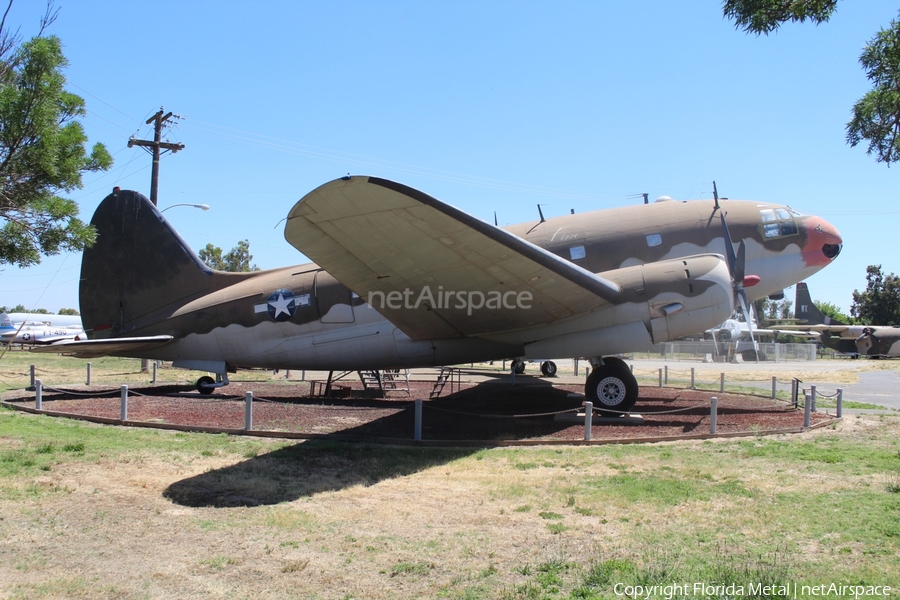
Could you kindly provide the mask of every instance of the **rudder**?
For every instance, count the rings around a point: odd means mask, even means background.
[[[812,300],[806,282],[800,282],[796,284],[795,307],[795,312],[794,316],[797,320],[799,324],[810,325],[844,325],[844,324],[822,313],[816,306]]]
[[[147,198],[136,191],[117,190],[103,200],[94,213],[91,224],[97,231],[97,243],[83,252],[79,296],[83,323],[86,331],[92,331],[92,338],[120,337],[165,319],[187,299],[193,297],[207,289],[214,272],[202,262]]]

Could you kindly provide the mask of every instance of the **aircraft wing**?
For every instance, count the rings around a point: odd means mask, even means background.
[[[812,330],[794,329],[783,329],[775,327],[771,327],[764,330],[754,330],[754,332],[763,332],[767,331],[774,335],[791,335],[801,337],[819,337],[820,332]]]
[[[520,238],[402,184],[373,177],[347,177],[327,183],[306,195],[290,211],[285,228],[285,239],[362,298],[413,339],[473,336],[538,326],[579,315],[616,302],[620,291],[619,286]],[[483,306],[475,308],[483,296]]]
[[[850,328],[850,325],[835,325],[817,324],[815,325],[791,325],[794,331],[782,330],[779,329],[779,332],[793,335],[807,335],[816,336],[827,332],[833,335],[839,335]]]
[[[124,353],[137,352],[160,346],[168,343],[174,339],[171,335],[151,336],[127,338],[118,338],[76,341],[68,340],[32,348],[30,352],[45,353],[53,353],[62,354],[79,358],[94,358]]]

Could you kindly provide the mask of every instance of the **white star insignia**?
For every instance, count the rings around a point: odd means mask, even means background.
[[[270,301],[268,304],[275,308],[275,313],[273,318],[277,318],[281,313],[288,314],[290,317],[290,312],[288,309],[288,305],[292,302],[293,298],[289,299],[284,298],[283,294],[279,294],[278,299],[274,301]]]

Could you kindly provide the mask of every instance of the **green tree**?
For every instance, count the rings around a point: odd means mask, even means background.
[[[851,324],[855,321],[851,316],[841,312],[840,308],[833,303],[821,301],[813,301],[814,304],[818,309],[822,313],[830,318],[846,324]]]
[[[59,195],[82,187],[82,173],[108,170],[112,164],[111,156],[102,144],[95,144],[89,154],[85,147],[87,138],[77,118],[85,114],[85,100],[64,90],[65,80],[62,70],[68,65],[58,38],[37,36],[22,44],[5,30],[5,15],[0,24],[0,225],[0,262],[26,266],[39,263],[42,256],[81,250],[95,239],[94,230],[78,218],[78,205],[73,201]],[[55,18],[50,2],[41,30]]]
[[[248,240],[243,240],[238,242],[237,246],[227,253],[224,257],[224,261],[226,266],[225,270],[233,272],[247,272],[261,270],[255,265],[251,266],[252,256],[249,251],[249,244]]]
[[[60,315],[71,315],[76,316],[80,315],[80,313],[77,309],[71,308],[63,308],[58,311],[59,316]]]
[[[209,244],[203,249],[198,252],[199,258],[210,267],[217,270],[233,272],[247,272],[261,270],[255,265],[251,266],[252,256],[249,251],[249,244],[248,240],[243,240],[238,242],[237,246],[233,248],[227,253],[223,255],[222,249],[216,246]]]
[[[792,317],[792,301],[785,299],[775,301],[765,297],[754,301],[754,310],[757,322],[757,327],[763,328],[777,324]]]
[[[201,260],[212,269],[221,270],[226,270],[222,255],[222,249],[209,243],[204,248],[199,251],[198,255]]]
[[[875,325],[900,325],[900,279],[892,273],[883,275],[881,265],[869,265],[867,269],[867,287],[864,292],[854,291],[852,295],[853,301],[851,308],[851,314],[861,323]]]
[[[900,22],[892,20],[888,28],[880,30],[864,48],[860,62],[873,86],[853,107],[851,120],[846,127],[846,139],[852,148],[864,141],[868,142],[867,154],[874,155],[876,161],[889,165],[900,160],[900,62]],[[767,35],[786,22],[804,22],[808,20],[817,24],[828,21],[836,8],[837,0],[725,0],[723,4],[724,15],[735,22],[736,27],[750,33]]]

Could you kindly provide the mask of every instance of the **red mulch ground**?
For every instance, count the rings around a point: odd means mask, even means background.
[[[336,438],[412,440],[414,427],[414,397],[423,398],[423,441],[575,441],[584,439],[584,422],[556,419],[550,414],[582,407],[581,385],[553,385],[542,379],[520,378],[516,386],[499,379],[477,384],[463,384],[462,389],[450,395],[447,387],[442,398],[427,401],[432,382],[412,382],[411,396],[393,391],[384,399],[367,397],[358,382],[340,392],[349,397],[337,398],[309,397],[310,383],[233,382],[207,398],[185,386],[151,386],[130,388],[128,421],[228,429],[244,429],[245,391],[253,391],[253,430],[278,431],[293,434],[328,434]],[[710,434],[710,396],[718,397],[718,434],[802,428],[804,412],[769,399],[754,396],[643,386],[634,412],[644,419],[595,419],[591,433],[594,440],[669,437]],[[44,390],[43,410],[53,412],[116,419],[121,415],[119,389],[73,386],[62,391]],[[7,402],[34,407],[34,392],[6,393]],[[829,415],[813,413],[812,424],[830,419]]]

